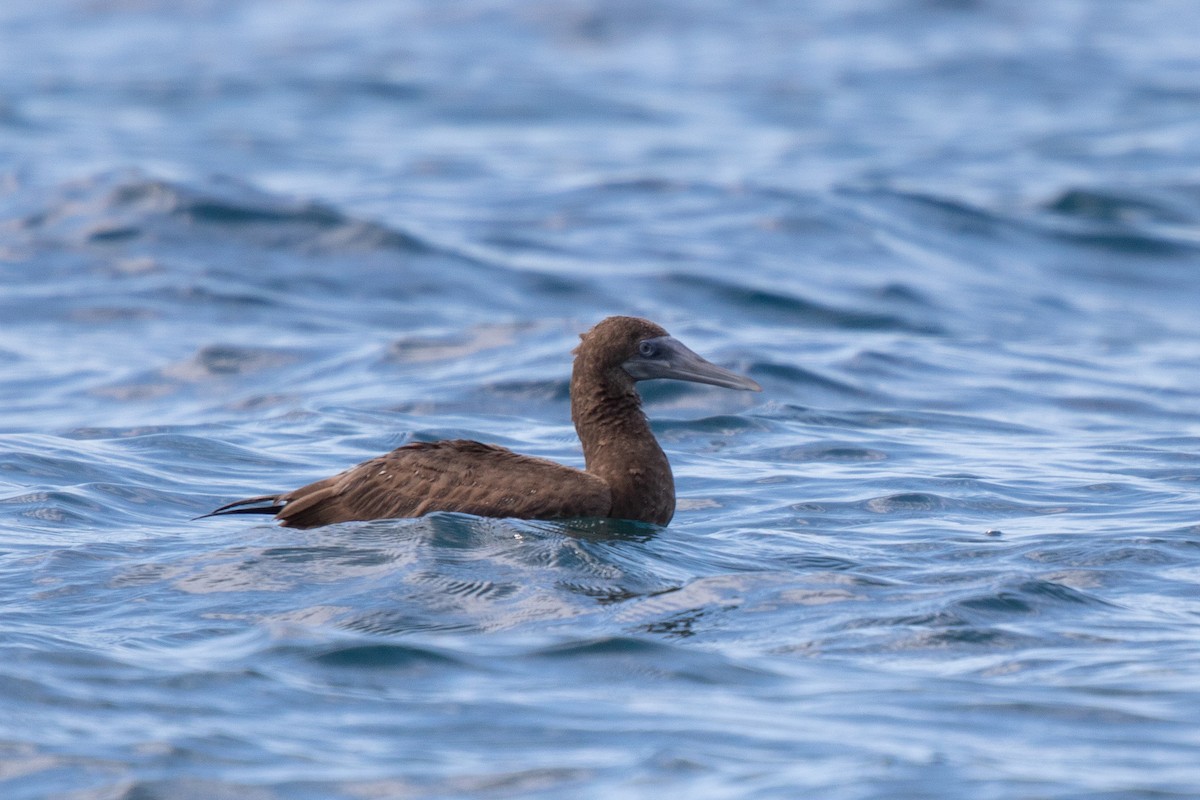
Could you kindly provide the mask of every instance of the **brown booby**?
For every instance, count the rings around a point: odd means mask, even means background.
[[[581,470],[539,458],[520,455],[502,447],[466,440],[411,443],[325,479],[286,493],[247,498],[223,506],[205,516],[232,514],[272,514],[286,527],[307,528],[340,522],[420,516],[437,511],[456,511],[480,516],[534,519],[609,517],[666,525],[673,517],[676,502],[672,472],[642,410],[636,381],[666,378],[761,392],[757,382],[706,361],[653,322],[629,316],[608,317],[583,334],[576,350],[570,388],[572,418],[583,447],[586,468]]]

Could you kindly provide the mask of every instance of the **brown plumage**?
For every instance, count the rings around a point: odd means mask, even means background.
[[[336,475],[283,494],[255,497],[230,503],[205,516],[232,514],[273,514],[284,526],[307,528],[339,522],[419,516],[436,511],[455,511],[482,516],[533,519],[612,517],[667,525],[676,508],[673,477],[666,457],[653,436],[635,388],[636,380],[672,378],[739,389],[761,390],[755,382],[705,361],[650,321],[631,317],[609,317],[581,336],[571,379],[572,418],[584,448],[585,471],[475,441],[459,440],[408,444]]]

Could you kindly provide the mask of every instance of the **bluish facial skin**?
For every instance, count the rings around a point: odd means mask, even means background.
[[[711,363],[691,350],[670,335],[640,340],[637,354],[622,364],[623,369],[636,381],[654,379],[672,379],[713,385],[732,389],[761,391],[761,386],[757,382]]]

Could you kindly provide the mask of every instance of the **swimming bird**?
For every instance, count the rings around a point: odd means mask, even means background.
[[[608,317],[583,334],[576,350],[570,387],[572,418],[584,450],[584,471],[541,458],[520,455],[503,447],[466,440],[410,443],[338,474],[285,493],[246,498],[223,506],[205,516],[233,514],[273,514],[285,527],[310,528],[339,522],[421,516],[436,511],[457,511],[479,516],[536,519],[611,517],[666,525],[672,519],[676,504],[674,482],[669,462],[650,429],[634,384],[642,380],[668,378],[743,390],[762,391],[757,382],[706,361],[653,322],[631,316]]]

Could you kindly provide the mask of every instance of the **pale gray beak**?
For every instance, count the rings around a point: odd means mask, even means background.
[[[622,367],[635,381],[665,378],[713,385],[732,389],[761,391],[761,386],[753,380],[713,364],[692,351],[672,336],[663,336],[640,341],[638,354],[623,363]]]

